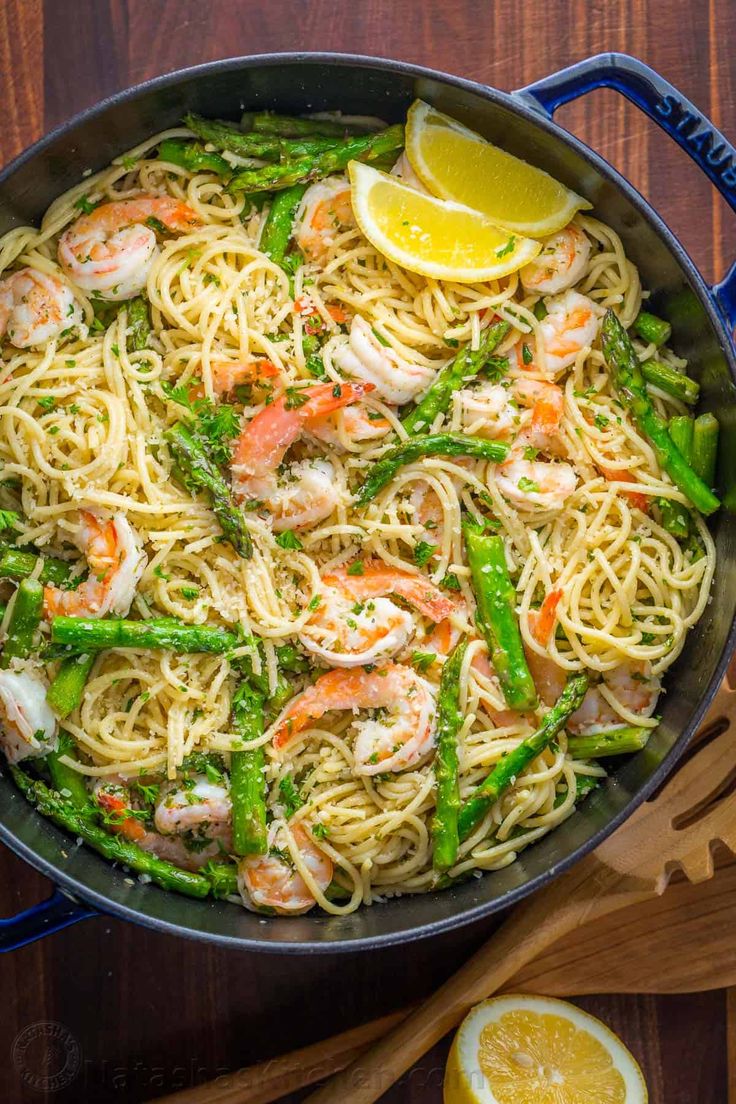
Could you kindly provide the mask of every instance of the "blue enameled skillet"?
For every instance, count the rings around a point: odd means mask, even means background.
[[[507,868],[440,893],[397,899],[336,919],[313,913],[297,918],[265,919],[223,902],[198,902],[140,883],[70,839],[35,812],[18,793],[7,775],[0,777],[0,839],[60,887],[50,900],[11,920],[0,921],[0,949],[9,949],[100,910],[167,932],[231,946],[268,951],[316,952],[367,948],[428,936],[505,908],[558,875],[612,832],[662,781],[703,716],[733,651],[736,596],[736,397],[732,335],[736,314],[736,265],[718,287],[708,287],[672,233],[638,193],[608,163],[550,120],[556,107],[597,87],[613,87],[635,103],[690,154],[732,206],[736,209],[736,150],[676,89],[638,60],[619,54],[600,55],[510,94],[444,74],[392,61],[331,54],[286,54],[226,60],[170,74],[118,94],[71,120],[24,153],[0,175],[0,234],[16,224],[36,223],[59,194],[151,134],[176,124],[188,109],[208,116],[238,118],[243,106],[297,113],[334,108],[401,121],[415,96],[430,101],[510,151],[542,167],[593,202],[595,213],[620,233],[629,256],[639,266],[644,286],[653,290],[655,307],[674,323],[674,348],[690,360],[690,370],[701,382],[704,409],[713,410],[721,424],[720,489],[725,506],[712,522],[719,556],[712,601],[667,679],[661,724],[646,750],[616,768],[606,786],[589,797],[575,815]]]

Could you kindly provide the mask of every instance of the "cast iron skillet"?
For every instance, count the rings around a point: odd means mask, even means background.
[[[236,947],[285,952],[355,950],[428,936],[507,907],[560,873],[610,834],[662,781],[702,717],[723,674],[736,641],[733,622],[736,599],[736,520],[728,508],[734,504],[736,398],[732,333],[736,312],[736,268],[718,288],[708,288],[677,240],[639,194],[601,158],[549,120],[555,107],[595,87],[612,86],[636,103],[687,150],[734,208],[736,189],[736,150],[670,85],[638,60],[619,54],[599,55],[510,95],[441,73],[391,61],[345,55],[293,54],[231,59],[171,74],[116,95],[64,125],[26,152],[0,175],[0,233],[14,225],[38,221],[52,200],[79,180],[85,170],[95,171],[151,134],[178,123],[186,110],[235,119],[244,106],[298,113],[334,108],[400,121],[413,97],[426,99],[514,153],[542,167],[591,200],[598,215],[618,231],[660,309],[674,322],[676,349],[688,357],[703,390],[703,409],[714,410],[721,424],[720,490],[727,504],[712,523],[719,555],[712,601],[668,679],[662,721],[647,749],[615,770],[606,786],[589,797],[575,815],[507,868],[440,893],[387,901],[345,917],[262,918],[223,902],[197,902],[138,882],[54,828],[26,803],[7,776],[0,777],[1,840],[61,888],[48,902],[0,924],[0,939],[6,950],[100,910],[167,932]]]

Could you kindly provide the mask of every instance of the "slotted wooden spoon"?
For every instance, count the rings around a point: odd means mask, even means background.
[[[307,1100],[313,1104],[372,1104],[408,1069],[465,1016],[471,1006],[493,994],[554,943],[572,931],[620,909],[662,895],[674,870],[681,869],[689,880],[696,884],[713,876],[712,846],[719,840],[733,851],[736,847],[736,796],[731,792],[736,775],[736,741],[734,733],[722,719],[733,720],[736,696],[725,681],[709,713],[705,736],[721,728],[720,734],[699,744],[653,800],[643,804],[613,836],[559,879],[519,906],[493,936],[439,991]]]

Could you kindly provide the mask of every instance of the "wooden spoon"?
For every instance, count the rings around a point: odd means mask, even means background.
[[[713,739],[698,746],[652,801],[643,804],[628,821],[593,853],[518,908],[485,945],[425,1003],[386,1035],[382,1040],[307,1099],[312,1104],[372,1104],[434,1044],[456,1025],[476,1002],[489,997],[557,941],[574,930],[629,905],[662,895],[674,870],[680,868],[694,884],[713,877],[712,846],[717,840],[736,848],[736,797],[730,791],[736,775],[736,741],[727,727]],[[735,694],[724,681],[708,719],[713,723],[720,717],[733,718]]]
[[[697,888],[687,881],[671,885],[663,897],[655,897],[592,923],[577,932],[574,942],[563,938],[503,985],[503,990],[566,997],[591,993],[673,993],[736,986],[736,862],[719,865],[714,878]],[[323,1041],[158,1100],[155,1104],[269,1104],[290,1093],[341,1071],[414,1010],[406,1008]]]

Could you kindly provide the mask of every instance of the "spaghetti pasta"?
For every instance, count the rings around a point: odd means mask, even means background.
[[[531,734],[569,672],[588,671],[594,682],[593,724],[654,727],[657,689],[708,601],[716,553],[706,524],[692,512],[695,543],[685,546],[663,526],[657,504],[664,499],[689,507],[622,405],[597,340],[579,345],[563,373],[549,371],[550,323],[518,273],[484,284],[449,283],[414,275],[380,255],[351,221],[339,226],[319,256],[288,273],[258,249],[267,209],[225,189],[219,176],[164,163],[156,156],[161,140],[191,136],[178,127],[153,137],[53,202],[39,229],[17,227],[0,239],[0,272],[32,268],[69,286],[84,314],[84,325],[37,346],[18,348],[6,340],[0,365],[0,451],[3,507],[18,511],[17,542],[72,562],[80,573],[80,510],[127,518],[148,559],[132,602],[131,616],[237,626],[243,647],[228,655],[116,648],[99,654],[78,707],[64,723],[77,745],[78,758],[64,760],[99,785],[154,781],[170,792],[189,756],[205,753],[227,757],[237,749],[229,707],[244,657],[275,694],[280,679],[276,647],[302,639],[326,597],[323,577],[331,571],[374,565],[419,577],[451,602],[451,616],[439,625],[408,601],[398,606],[406,631],[399,648],[382,656],[418,669],[435,693],[448,642],[467,636],[459,699],[464,719],[458,738],[460,795],[466,798],[501,758]],[[317,375],[338,392],[347,380],[342,365],[353,318],[364,319],[396,374],[422,368],[430,379],[460,345],[477,349],[482,331],[496,318],[510,324],[495,356],[508,359],[507,379],[468,385],[430,430],[483,435],[503,395],[514,426],[529,427],[529,404],[513,391],[518,379],[560,392],[561,413],[553,446],[525,445],[523,475],[486,461],[440,455],[411,462],[361,511],[351,494],[402,432],[398,409],[375,387],[361,401],[329,412],[295,439],[290,480],[326,461],[329,505],[316,521],[280,539],[262,502],[249,503],[245,515],[254,555],[245,559],[223,537],[210,504],[174,474],[163,433],[203,402],[232,411],[237,432]],[[433,766],[427,755],[399,770],[369,773],[356,770],[356,714],[345,709],[309,723],[283,751],[275,749],[270,728],[247,747],[264,747],[267,808],[294,870],[321,909],[338,915],[393,895],[426,892],[441,885],[432,866]],[[71,281],[56,259],[58,239],[88,208],[145,194],[185,203],[197,223],[160,240],[145,285],[152,329],[146,348],[130,349],[127,301],[103,324],[100,300]],[[466,840],[446,881],[503,867],[574,812],[577,779],[604,775],[600,764],[571,760],[563,732],[510,787]],[[541,700],[536,712],[509,711],[474,619],[475,599],[461,532],[461,515],[492,517],[515,582],[520,631]],[[643,298],[638,276],[613,229],[582,213],[574,219],[592,246],[577,292],[597,308],[613,308],[626,326],[634,321]],[[218,381],[221,368],[269,362],[271,374],[223,396]],[[549,639],[534,632],[540,605],[550,592],[560,592]],[[348,600],[357,611],[348,650],[364,632],[362,602],[387,602],[384,595]],[[667,418],[686,409],[675,398],[655,390],[652,402]],[[298,783],[299,807],[286,808],[281,784],[286,777]],[[657,356],[680,372],[686,363],[662,347]],[[562,467],[573,473],[570,494],[558,488]],[[291,681],[292,697],[310,684],[308,672]],[[309,847],[317,847],[324,866],[310,865]],[[467,392],[482,405],[469,415]],[[58,660],[42,665],[50,678]],[[319,361],[309,351],[317,337]]]

